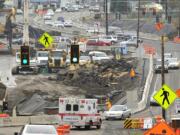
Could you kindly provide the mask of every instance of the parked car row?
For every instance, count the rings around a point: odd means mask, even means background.
[[[59,21],[54,21],[48,20],[44,22],[45,24],[50,26],[57,27],[72,27],[73,25],[73,24],[72,20],[66,20],[65,22]]]

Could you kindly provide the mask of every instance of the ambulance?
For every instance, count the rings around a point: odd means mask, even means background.
[[[102,120],[100,114],[98,113],[97,106],[97,99],[86,99],[68,98],[59,98],[59,113],[60,121],[64,124],[69,124],[73,127],[79,128],[84,127],[86,128],[84,129],[89,129],[93,126],[96,126],[97,129],[99,129],[101,128]]]

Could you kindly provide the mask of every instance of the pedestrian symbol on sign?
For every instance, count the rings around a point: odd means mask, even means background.
[[[167,101],[168,104],[170,104],[169,101],[168,96],[169,98],[169,92],[165,90],[164,89],[163,87],[162,89],[163,93],[162,93],[161,97],[164,96],[164,98],[162,103],[164,106],[164,102]]]

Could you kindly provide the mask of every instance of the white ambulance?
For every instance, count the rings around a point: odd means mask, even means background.
[[[86,99],[68,98],[59,98],[59,113],[60,121],[64,124],[70,124],[71,126],[79,128],[84,127],[87,129],[90,129],[92,125],[93,126],[96,126],[98,130],[99,128],[100,130],[101,126],[102,120],[100,115],[97,110],[97,99]]]

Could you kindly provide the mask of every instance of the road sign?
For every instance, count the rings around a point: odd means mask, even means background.
[[[174,131],[171,129],[171,126],[170,128],[166,122],[162,122],[155,125],[155,126],[144,133],[144,135],[175,135]]]
[[[177,96],[174,92],[169,86],[165,85],[162,85],[164,86],[158,91],[157,91],[153,97],[157,102],[157,103],[161,105],[161,107],[164,107],[162,108],[167,109],[174,101],[177,97]]]
[[[39,44],[40,43],[44,46],[46,47],[44,48],[49,48],[54,40],[53,37],[49,35],[49,34],[45,32],[39,39],[38,42],[39,40]]]

